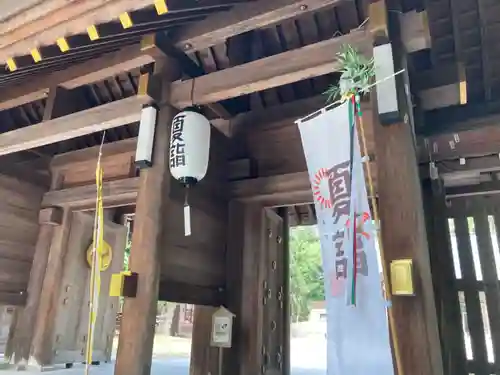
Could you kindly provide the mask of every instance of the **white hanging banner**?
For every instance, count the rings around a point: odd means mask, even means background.
[[[386,310],[386,302],[383,295],[375,240],[366,190],[364,174],[357,136],[354,128],[353,152],[351,153],[350,135],[352,116],[350,112],[350,103],[346,102],[336,108],[323,112],[309,120],[299,122],[299,126],[316,208],[321,243],[327,307],[327,375],[394,375]],[[349,237],[353,231],[356,242]],[[352,169],[349,163],[353,160]]]

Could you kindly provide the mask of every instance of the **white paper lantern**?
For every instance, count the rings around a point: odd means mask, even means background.
[[[185,236],[191,236],[191,229],[190,208],[188,202],[188,188],[203,179],[206,174],[208,167],[210,143],[210,122],[201,114],[194,109],[189,108],[181,112],[175,116],[172,122],[169,156],[170,171],[172,176],[186,187],[186,194],[184,208],[184,220]]]
[[[171,174],[178,181],[186,185],[192,185],[203,179],[207,171],[209,158],[210,140],[210,122],[201,114],[192,109],[186,109],[174,117],[172,124],[169,155],[169,162]]]

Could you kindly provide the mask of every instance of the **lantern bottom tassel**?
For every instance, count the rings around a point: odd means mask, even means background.
[[[190,206],[186,204],[184,207],[184,223],[185,235],[186,237],[191,235],[191,215]]]
[[[185,235],[186,237],[191,235],[191,211],[188,202],[189,185],[186,185],[185,190],[184,214],[184,225]]]

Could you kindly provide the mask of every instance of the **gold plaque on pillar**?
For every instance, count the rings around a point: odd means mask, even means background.
[[[106,271],[109,267],[112,261],[112,249],[110,245],[105,241],[103,243],[103,252],[101,256],[101,264],[100,271]],[[92,242],[87,250],[86,255],[87,262],[90,268],[92,265],[92,254],[94,246],[94,243]]]
[[[414,296],[415,294],[413,278],[413,264],[412,259],[403,259],[399,260],[395,260],[391,262],[390,266],[391,286],[392,294],[398,296]]]

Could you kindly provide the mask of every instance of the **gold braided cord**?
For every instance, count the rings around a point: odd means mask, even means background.
[[[385,294],[385,298],[389,303],[391,300],[391,293],[387,268],[386,263],[384,250],[380,231],[378,227],[380,223],[377,199],[376,199],[369,156],[367,146],[364,123],[362,116],[356,116],[358,120],[358,125],[363,156],[366,160],[366,169],[370,199],[373,213],[373,218],[377,226],[376,231],[382,266],[383,278]],[[396,326],[392,308],[392,305],[387,307],[390,331],[393,346],[394,356],[396,363],[396,373],[399,375],[404,375],[401,358],[400,349],[400,345],[396,331]]]

